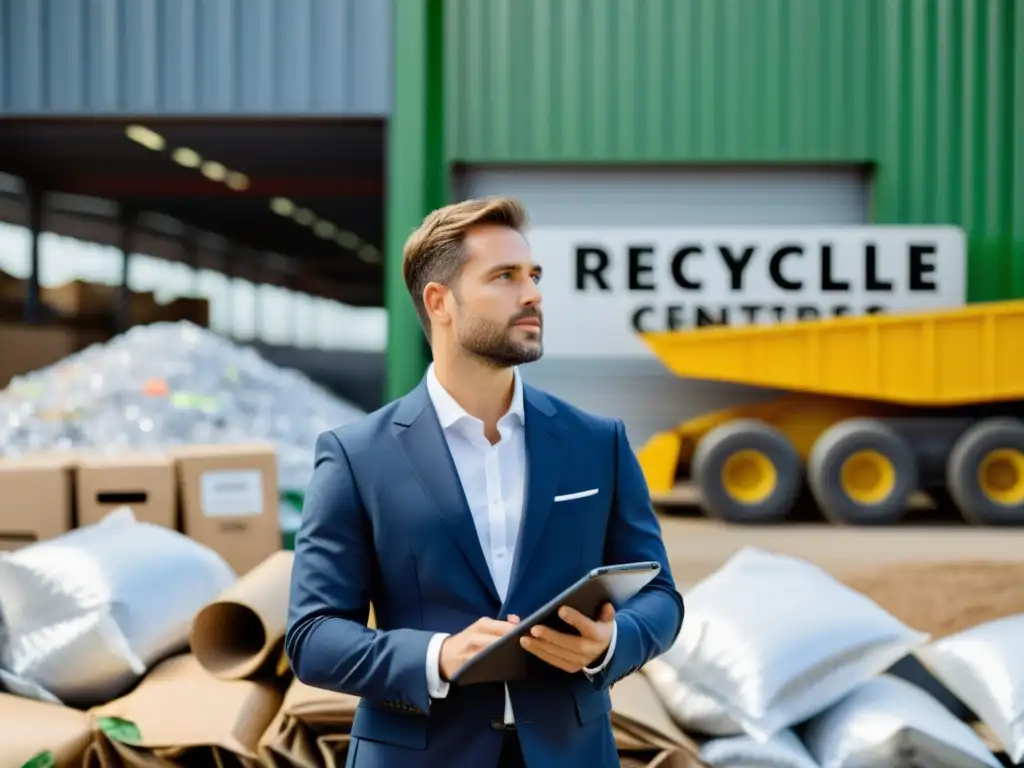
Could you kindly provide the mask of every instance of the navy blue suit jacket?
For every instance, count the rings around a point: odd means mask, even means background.
[[[523,753],[530,768],[619,766],[610,725],[610,686],[669,648],[681,627],[684,605],[672,578],[660,530],[638,462],[629,445],[621,422],[588,414],[530,386],[524,386],[527,463],[526,501],[507,598],[502,604],[493,585],[461,485],[424,382],[409,394],[351,425],[321,434],[315,447],[315,465],[296,542],[285,649],[297,678],[306,684],[362,697],[353,724],[349,768],[486,768],[497,764],[502,734],[489,726],[505,709],[502,683],[450,688],[447,698],[432,701],[426,684],[426,652],[435,632],[457,633],[481,617],[527,616],[594,567],[652,559],[662,564],[661,574],[617,613],[617,645],[608,666],[592,680],[582,673],[570,675],[537,660],[529,680],[508,684]],[[554,504],[554,497],[595,488],[597,494]],[[377,629],[366,627],[372,600]]]

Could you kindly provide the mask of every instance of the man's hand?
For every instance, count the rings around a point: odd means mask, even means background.
[[[615,612],[613,606],[609,603],[604,605],[598,621],[593,621],[574,609],[564,606],[559,610],[559,617],[578,631],[580,636],[562,633],[547,627],[538,626],[531,629],[531,637],[522,637],[521,642],[523,648],[549,664],[571,674],[589,667],[607,652],[612,637]]]
[[[519,620],[517,616],[509,616],[509,621],[504,621],[486,618],[481,618],[462,631],[446,638],[441,647],[439,667],[442,680],[447,682],[451,677],[464,663],[510,631]]]

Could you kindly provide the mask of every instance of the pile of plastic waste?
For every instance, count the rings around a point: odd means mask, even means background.
[[[0,396],[0,453],[7,456],[40,451],[87,449],[114,451],[185,444],[240,443],[263,439],[277,446],[282,490],[304,489],[312,472],[313,448],[319,432],[356,420],[364,412],[320,387],[298,372],[276,366],[251,350],[185,321],[136,327],[106,343],[94,345],[55,364],[12,380]]]

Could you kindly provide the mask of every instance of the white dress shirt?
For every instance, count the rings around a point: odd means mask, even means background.
[[[497,423],[500,441],[492,445],[485,435],[483,422],[467,413],[441,385],[431,364],[427,376],[427,388],[459,476],[493,582],[502,601],[506,599],[516,543],[525,505],[526,451],[523,387],[518,370],[514,370],[514,394],[509,410]],[[447,633],[438,633],[431,640],[427,651],[426,672],[430,697],[437,699],[447,697],[449,684],[440,679],[440,650]],[[600,673],[612,657],[617,634],[614,627],[610,645],[600,667],[584,670],[591,675]],[[505,723],[514,723],[507,685],[505,695]]]

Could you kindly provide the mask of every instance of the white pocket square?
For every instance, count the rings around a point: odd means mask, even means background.
[[[596,488],[568,494],[554,496],[554,502],[561,502],[574,500],[591,496],[596,495],[600,489],[597,488]]]

